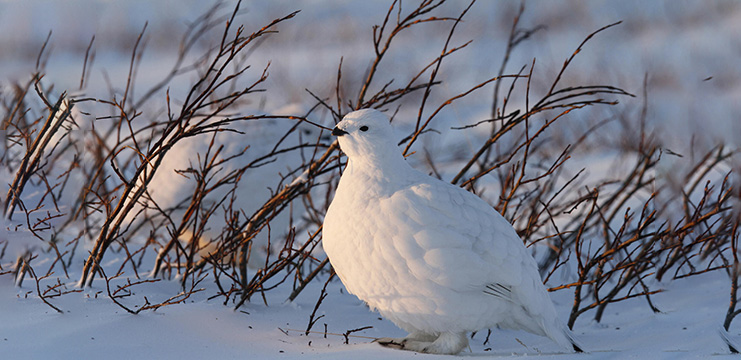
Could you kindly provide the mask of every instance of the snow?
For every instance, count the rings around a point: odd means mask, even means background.
[[[247,359],[314,359],[440,358],[440,355],[427,355],[388,349],[372,343],[370,339],[350,337],[346,346],[343,336],[312,333],[305,337],[304,332],[324,279],[320,280],[292,303],[282,303],[287,294],[271,294],[275,299],[268,307],[256,300],[236,312],[219,301],[210,301],[197,296],[185,304],[166,306],[156,311],[130,315],[114,304],[102,294],[94,295],[103,289],[97,287],[49,300],[65,312],[61,315],[27,292],[36,290],[29,283],[18,289],[13,287],[10,276],[1,276],[0,281],[2,320],[0,327],[0,351],[30,359],[41,358],[76,359],[103,353],[109,359],[147,358],[168,359],[194,358]],[[521,331],[494,330],[487,345],[482,344],[486,333],[478,333],[471,342],[471,352],[465,350],[458,356],[446,358],[537,356],[541,358],[619,359],[634,358],[657,359],[732,358],[718,333],[727,305],[728,282],[724,274],[717,272],[673,282],[653,299],[662,313],[654,314],[637,301],[617,303],[610,306],[599,324],[585,320],[578,321],[575,331],[589,352],[581,355],[565,354],[550,340]],[[327,287],[328,295],[317,314],[326,316],[319,320],[312,330],[323,332],[326,322],[328,333],[341,333],[370,325],[374,328],[350,334],[370,337],[405,336],[404,332],[372,312],[355,297],[347,293],[337,280]],[[141,292],[152,299],[167,297],[178,288],[174,283],[158,282],[139,289],[134,297],[141,299]],[[562,318],[567,316],[570,300],[568,292],[551,293]]]
[[[21,287],[15,287],[12,273],[3,274],[26,249],[40,249],[44,245],[30,234],[6,230],[14,225],[0,221],[0,250],[7,244],[0,274],[0,358],[43,358],[180,359],[197,358],[238,359],[313,359],[442,358],[383,348],[364,338],[350,336],[347,346],[342,335],[303,334],[327,276],[321,274],[293,303],[286,303],[288,289],[279,288],[268,293],[268,306],[257,296],[236,311],[221,298],[207,299],[216,291],[208,279],[198,286],[206,289],[191,296],[186,302],[132,315],[108,299],[104,280],[96,280],[93,287],[47,299],[61,314],[39,300],[33,279],[27,276]],[[705,140],[709,146],[721,140],[737,146],[741,131],[738,119],[741,112],[741,71],[738,66],[741,7],[735,2],[632,1],[528,2],[523,21],[526,27],[544,23],[548,27],[514,53],[506,72],[514,72],[537,57],[536,73],[553,74],[588,32],[621,19],[625,23],[594,38],[577,58],[574,69],[589,69],[583,73],[569,73],[578,81],[597,78],[640,95],[644,73],[649,74],[649,118],[664,134],[672,150],[683,153],[694,136]],[[26,81],[36,65],[36,56],[49,31],[53,32],[45,82],[55,84],[55,92],[78,90],[82,58],[92,35],[96,36],[97,56],[86,94],[107,93],[106,76],[118,88],[126,78],[131,46],[147,20],[150,37],[139,72],[141,92],[171,66],[179,35],[185,24],[210,6],[209,1],[133,1],[75,0],[62,3],[37,0],[0,2],[0,89],[6,92],[13,81]],[[573,330],[589,353],[579,355],[563,354],[550,340],[523,332],[494,330],[487,346],[481,332],[471,341],[471,352],[466,350],[457,357],[517,357],[601,359],[649,358],[658,359],[733,358],[718,333],[727,309],[730,286],[726,273],[717,271],[660,285],[665,291],[652,297],[661,313],[652,313],[642,297],[609,305],[600,324],[592,321],[593,311],[579,317]],[[361,78],[372,55],[370,28],[384,16],[389,1],[357,2],[337,1],[296,1],[250,2],[244,17],[246,26],[260,24],[301,7],[303,11],[291,22],[282,25],[271,46],[260,47],[251,60],[258,72],[272,60],[267,87],[283,88],[281,95],[266,99],[265,108],[278,109],[288,104],[311,102],[304,88],[325,96],[332,93],[340,56],[344,56],[343,78]],[[473,38],[472,46],[443,65],[441,79],[448,82],[436,97],[447,98],[470,86],[472,81],[496,75],[516,4],[480,1],[461,26],[456,45]],[[336,280],[330,283],[317,315],[324,315],[311,330],[338,334],[367,326],[372,328],[350,334],[368,337],[404,337],[405,333],[370,310]],[[397,75],[395,84],[402,83],[418,61],[438,52],[444,38],[419,45],[425,29],[402,36],[397,46],[413,47],[417,51],[391,53],[381,72],[380,85]],[[489,89],[479,95],[451,105],[433,124],[439,129],[471,123],[488,113]],[[182,290],[176,279],[136,285],[132,295],[119,300],[130,308],[163,301]],[[58,272],[41,282],[41,291],[60,280],[68,290],[75,290],[85,249],[80,248],[67,277]],[[588,166],[591,177],[607,174],[611,166],[603,153],[578,159],[576,168]],[[573,293],[565,290],[550,294],[562,320],[568,319]],[[445,153],[451,144],[476,143],[477,130],[443,138],[438,153]],[[11,172],[0,167],[0,191],[4,197]],[[741,343],[741,318],[732,325],[729,338]],[[641,107],[641,98],[622,100],[626,106]],[[434,144],[437,138],[432,134],[419,143]],[[114,253],[106,265],[121,262]],[[31,263],[40,271],[50,263]],[[343,89],[350,95],[358,89]]]

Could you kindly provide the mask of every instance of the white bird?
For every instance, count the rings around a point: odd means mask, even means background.
[[[244,133],[226,131],[216,133],[215,143],[225,146],[219,161],[237,154],[242,154],[218,166],[216,175],[210,173],[217,179],[274,151],[277,143],[282,140],[281,146],[276,150],[289,149],[307,141],[314,141],[319,134],[313,127],[286,120],[265,119],[258,121],[231,124],[230,128]],[[148,188],[151,197],[161,209],[175,210],[171,217],[176,220],[182,219],[195,187],[195,180],[176,171],[197,167],[201,157],[208,152],[212,139],[211,135],[202,135],[181,140],[165,156]],[[272,195],[271,187],[276,187],[276,179],[302,165],[302,155],[297,151],[291,151],[263,160],[260,165],[250,169],[240,176],[240,190],[234,200],[235,209],[249,215],[261,207]],[[292,216],[303,212],[300,200],[293,208],[283,211],[271,220],[270,240],[266,229],[253,238],[248,266],[255,269],[263,268],[269,255],[273,260],[284,246]],[[219,237],[227,226],[224,206],[218,206],[216,212],[209,218],[207,229],[198,240],[198,256],[206,256],[217,251]],[[224,186],[212,192],[204,201],[204,207],[212,206],[230,192],[230,187]],[[305,113],[298,105],[290,105],[271,112],[280,114]],[[180,240],[191,241],[193,234],[187,229]],[[164,247],[157,256],[162,257],[166,254]],[[133,210],[130,221],[134,221],[133,216],[139,213]],[[295,131],[288,132],[295,127]]]
[[[495,327],[519,329],[548,337],[567,349],[581,352],[568,329],[560,321],[539,275],[536,263],[511,225],[487,203],[472,193],[419,172],[408,165],[394,141],[393,130],[387,117],[377,110],[367,109],[349,113],[333,130],[348,161],[324,221],[323,232],[323,248],[346,289],[410,334],[404,338],[382,338],[377,341],[383,345],[425,353],[456,354],[468,346],[468,332]]]

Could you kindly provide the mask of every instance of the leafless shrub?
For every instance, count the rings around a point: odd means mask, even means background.
[[[70,116],[72,101],[68,102],[63,94],[54,106],[48,102],[40,89],[39,74],[25,87],[17,86],[15,95],[10,101],[3,96],[4,113],[3,128],[14,130],[3,140],[3,146],[12,150],[3,152],[2,165],[13,170],[16,175],[4,200],[3,212],[9,217],[18,205],[26,214],[28,228],[38,238],[53,248],[57,256],[51,267],[61,264],[66,272],[79,241],[89,235],[94,244],[83,269],[80,285],[90,285],[96,272],[102,275],[101,261],[112,245],[116,247],[115,252],[124,251],[126,256],[116,277],[121,276],[124,266],[130,266],[136,279],[146,252],[166,236],[167,241],[157,251],[154,274],[158,274],[165,258],[184,265],[187,275],[182,278],[183,285],[208,261],[224,263],[225,259],[234,258],[229,264],[246,264],[248,255],[234,251],[246,249],[256,233],[269,226],[268,221],[300,193],[301,181],[292,187],[289,199],[283,183],[290,175],[276,181],[278,188],[283,188],[265,208],[247,225],[244,219],[249,217],[234,205],[234,193],[244,172],[274,160],[276,155],[309,147],[321,147],[323,144],[305,142],[294,147],[280,147],[280,138],[270,153],[264,154],[249,164],[224,175],[223,165],[239,155],[222,156],[220,148],[213,140],[218,132],[239,132],[230,125],[235,123],[278,118],[299,122],[306,120],[299,117],[262,115],[239,115],[236,111],[246,96],[263,90],[258,87],[267,79],[267,67],[250,83],[243,85],[250,66],[244,62],[259,39],[273,32],[276,25],[293,17],[296,12],[275,20],[251,34],[235,20],[241,9],[238,3],[228,17],[219,16],[221,5],[215,6],[194,22],[185,35],[176,64],[163,80],[149,89],[139,98],[134,97],[136,73],[145,42],[145,27],[133,48],[128,78],[122,95],[111,89],[112,99],[91,99],[93,110],[109,109],[111,115],[91,115],[93,124],[77,147],[62,146],[59,139],[69,135],[70,128],[61,126]],[[196,179],[197,185],[181,218],[175,217],[180,205],[171,208],[160,206],[149,195],[148,186],[168,152],[183,139],[209,135],[214,136],[200,167],[182,171]],[[199,239],[215,210],[226,205],[230,208],[229,230],[221,236],[217,253],[199,257]],[[157,115],[146,105],[176,77],[185,73],[194,73],[199,76],[176,109],[167,91],[165,116]],[[54,192],[62,189],[74,168],[84,181],[77,199],[71,208],[59,209]],[[220,42],[188,65],[194,45],[204,33],[222,26]],[[21,199],[24,187],[35,175],[47,189],[34,209],[26,207]],[[48,110],[47,123],[29,117],[32,107],[27,100],[28,89],[33,84]],[[62,178],[47,179],[47,172],[56,168],[49,153],[60,146],[72,165]],[[81,234],[67,244],[68,249],[61,253],[57,246],[56,235],[62,227],[82,220]],[[150,238],[143,244],[131,244],[131,236],[148,231]],[[183,245],[180,241],[189,228],[194,229],[191,236],[195,240]],[[243,267],[238,283],[247,286],[246,271]],[[81,167],[79,158],[92,156],[92,162]],[[50,221],[63,216],[65,223],[52,226]],[[56,211],[52,214],[43,206],[53,203]],[[216,192],[217,188],[232,188],[225,194]],[[83,69],[82,84],[90,70]],[[46,217],[34,216],[46,210]],[[206,202],[208,196],[221,198]],[[83,68],[87,66],[89,47]],[[249,227],[243,233],[239,227]]]
[[[59,313],[64,313],[61,309],[49,302],[50,299],[71,293],[81,292],[81,289],[70,289],[57,278],[57,281],[51,285],[46,285],[46,288],[42,291],[41,281],[52,277],[53,271],[39,277],[30,263],[37,258],[37,255],[32,255],[28,253],[23,256],[19,257],[16,263],[16,285],[20,287],[23,283],[24,277],[28,274],[34,279],[37,296],[47,305]]]
[[[113,100],[104,102],[120,111],[121,124],[126,126],[131,144],[116,144],[111,151],[112,155],[111,162],[113,170],[120,181],[120,193],[102,199],[105,206],[105,221],[91,253],[86,262],[79,284],[89,284],[92,280],[95,269],[93,265],[100,262],[108,247],[121,235],[120,231],[125,220],[146,191],[165,155],[175,144],[184,139],[204,134],[223,131],[234,131],[227,128],[232,122],[255,120],[263,117],[254,115],[230,116],[226,113],[230,107],[249,94],[259,91],[258,87],[267,77],[267,67],[259,77],[246,87],[219,96],[220,91],[228,90],[231,85],[245,73],[249,66],[242,66],[232,71],[228,70],[240,60],[238,56],[253,41],[268,32],[276,24],[291,18],[295,13],[274,21],[265,27],[251,34],[246,34],[243,27],[238,28],[231,34],[238,6],[226,24],[219,47],[208,57],[204,61],[205,67],[200,77],[191,88],[178,113],[171,113],[169,101],[167,121],[145,127],[161,126],[150,130],[155,136],[145,140],[146,148],[139,138],[133,122],[139,115],[134,107],[130,111],[127,107],[127,92],[120,101]],[[135,151],[133,171],[128,177],[116,164],[117,156],[127,148]],[[173,233],[173,237],[177,238],[181,234]],[[171,247],[165,247],[164,252],[169,251]],[[134,54],[138,53],[135,46]]]
[[[741,264],[739,260],[738,252],[739,228],[738,229],[739,221],[737,217],[733,227],[732,238],[730,244],[730,248],[732,260],[729,267],[729,276],[731,281],[729,306],[724,320],[723,327],[726,333],[729,331],[733,319],[741,313],[741,309],[737,309],[739,301],[738,289],[739,285],[739,278],[741,275]],[[739,353],[739,349],[724,335],[723,337],[732,353]]]
[[[203,288],[196,288],[204,278],[202,278],[192,282],[188,290],[185,290],[161,302],[155,304],[151,304],[145,295],[144,302],[141,306],[136,305],[137,309],[133,310],[122,303],[120,299],[131,296],[133,288],[139,285],[149,283],[156,283],[160,279],[147,279],[132,281],[128,277],[124,285],[116,285],[115,290],[111,291],[112,282],[123,275],[122,271],[111,277],[107,277],[103,269],[99,267],[99,271],[105,280],[108,297],[118,306],[131,314],[137,314],[143,311],[148,310],[156,311],[158,309],[165,306],[173,305],[185,302],[190,296],[204,290]]]

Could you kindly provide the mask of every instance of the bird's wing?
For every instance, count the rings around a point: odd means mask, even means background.
[[[388,235],[401,240],[392,242],[398,253],[405,254],[406,264],[414,276],[434,281],[441,285],[463,291],[479,290],[490,295],[507,298],[511,295],[508,289],[521,287],[523,282],[532,283],[534,275],[539,280],[536,264],[523,245],[520,238],[510,224],[488,204],[475,195],[457,187],[431,179],[405,188],[380,202],[387,221],[394,223],[395,233]]]

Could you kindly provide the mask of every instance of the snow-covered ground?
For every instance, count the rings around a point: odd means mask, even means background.
[[[131,315],[108,299],[103,281],[96,281],[93,287],[48,300],[64,312],[60,314],[37,298],[34,280],[27,277],[21,287],[14,286],[12,274],[0,275],[0,359],[80,358],[161,359],[213,358],[218,359],[325,358],[336,359],[419,358],[427,355],[392,350],[370,343],[371,338],[406,335],[388,321],[379,318],[335,280],[327,286],[328,295],[316,314],[324,315],[311,330],[339,334],[368,326],[373,328],[351,333],[348,345],[342,335],[303,334],[326,277],[315,280],[293,303],[285,303],[288,289],[279,288],[268,293],[268,307],[257,297],[237,311],[222,304],[223,298],[207,300],[214,293],[213,284],[204,281],[205,291],[194,294],[184,303]],[[711,145],[721,140],[737,146],[741,135],[741,36],[741,3],[730,1],[602,1],[529,1],[522,26],[547,25],[513,54],[508,72],[514,72],[537,57],[536,71],[552,75],[588,33],[621,19],[625,23],[594,38],[573,65],[584,72],[572,74],[574,83],[597,78],[640,95],[644,74],[649,74],[649,125],[663,128],[667,142],[674,151],[683,152],[694,137]],[[49,31],[53,30],[46,80],[58,90],[77,91],[86,47],[95,34],[97,57],[85,93],[107,91],[106,78],[119,85],[126,77],[132,43],[146,22],[151,37],[139,73],[145,86],[171,65],[182,26],[211,5],[204,1],[111,1],[77,0],[64,2],[28,0],[0,2],[0,90],[12,81],[26,80],[35,67],[36,55]],[[541,358],[638,359],[733,358],[718,333],[727,309],[730,286],[726,273],[719,271],[663,284],[665,291],[652,298],[662,313],[652,313],[642,297],[609,305],[600,324],[592,321],[593,311],[578,318],[574,330],[589,354],[563,354],[550,340],[521,332],[494,330],[487,345],[483,345],[485,334],[477,334],[461,357],[494,357],[537,356]],[[339,59],[343,55],[343,78],[361,78],[371,58],[371,25],[381,22],[390,1],[354,1],[246,2],[243,21],[251,30],[298,8],[303,10],[251,56],[256,69],[271,61],[269,87],[283,89],[280,96],[272,95],[263,106],[276,110],[295,103],[313,103],[304,88],[325,95],[332,94]],[[496,76],[516,3],[479,1],[455,38],[458,44],[474,38],[471,46],[444,65],[439,98],[447,98],[470,86],[474,80]],[[415,51],[392,53],[381,73],[390,78],[418,68],[419,61],[438,54],[445,37],[436,32],[429,42],[417,41],[426,35],[419,29],[402,40]],[[120,300],[129,307],[162,301],[179,292],[178,282],[163,280],[134,286],[133,295]],[[456,126],[487,116],[490,91],[453,105],[441,118]],[[33,237],[0,231],[0,238],[9,242],[2,261],[3,270],[11,269],[17,255],[26,248],[41,246]],[[42,287],[60,281],[73,291],[81,269],[82,254],[80,250],[67,278],[58,272],[42,282]],[[551,294],[564,322],[570,311],[573,293],[565,289]],[[741,318],[731,326],[731,336],[741,343]],[[626,107],[640,108],[643,98],[622,100]],[[448,6],[453,15],[465,5],[457,2]],[[0,168],[4,190],[10,175]],[[105,260],[116,263],[115,253]]]
[[[328,294],[316,315],[324,315],[311,330],[334,333],[326,337],[318,333],[303,335],[322,286],[322,279],[303,293],[292,303],[284,303],[287,293],[272,293],[269,307],[256,300],[236,312],[218,300],[208,301],[202,296],[195,295],[186,304],[167,306],[157,311],[130,315],[105,297],[105,290],[97,286],[80,293],[66,295],[49,301],[64,311],[61,315],[37,299],[31,282],[19,289],[13,287],[11,276],[1,276],[0,281],[0,306],[2,317],[0,328],[0,348],[4,358],[39,359],[43,358],[72,359],[99,357],[114,359],[192,359],[203,358],[226,359],[315,359],[442,358],[453,357],[420,354],[384,348],[371,342],[371,338],[406,335],[389,321],[372,312],[354,296],[348,295],[340,283],[335,281],[327,289]],[[600,324],[583,317],[576,323],[575,332],[589,353],[576,355],[565,353],[548,339],[519,331],[493,330],[488,344],[483,345],[486,333],[478,333],[470,343],[470,351],[464,350],[457,358],[484,357],[503,358],[527,356],[550,359],[661,359],[738,358],[729,353],[718,332],[727,307],[728,281],[724,274],[717,272],[670,283],[654,300],[661,313],[652,313],[639,299],[610,305]],[[166,298],[177,290],[177,284],[166,282],[142,285],[132,297],[143,304],[142,295],[152,300]],[[561,316],[565,318],[570,307],[570,293],[558,292],[551,295]],[[372,328],[350,334],[348,345],[342,333],[367,326]],[[137,301],[125,299],[126,305],[133,305]]]

